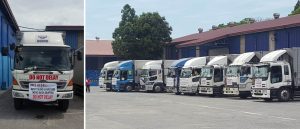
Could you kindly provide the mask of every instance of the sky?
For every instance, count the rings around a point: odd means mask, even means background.
[[[197,33],[199,27],[203,28],[205,32],[210,29],[213,25],[217,25],[221,23],[227,23],[233,21],[239,21],[246,17],[249,17],[257,19],[273,18],[273,13],[280,13],[280,17],[285,17],[292,11],[297,0],[86,0],[86,39],[95,39],[95,37],[100,37],[100,39],[112,40],[112,34],[114,30],[118,25],[121,19],[121,11],[124,5],[128,4],[135,9],[137,16],[145,12],[158,12],[160,15],[165,17],[173,29],[171,37],[176,38],[190,34]]]
[[[50,25],[84,25],[84,1],[82,0],[8,0],[10,6],[19,26],[23,26],[32,28],[41,29],[45,29],[45,26]]]

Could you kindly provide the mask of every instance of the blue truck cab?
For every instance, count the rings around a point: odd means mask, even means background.
[[[176,61],[174,61],[171,65],[168,70],[167,81],[167,87],[166,85],[167,92],[173,92],[177,94],[182,94],[179,91],[179,84],[180,78],[179,80],[180,76],[181,70],[184,65],[187,61],[191,59],[192,58],[183,58],[181,59],[180,59]]]
[[[119,63],[115,71],[114,75],[112,79],[112,84],[114,92],[115,91],[126,91],[139,90],[140,87],[139,82],[139,77],[141,70],[140,70],[145,63],[149,61],[147,60],[129,60],[125,61],[121,62],[123,63]]]

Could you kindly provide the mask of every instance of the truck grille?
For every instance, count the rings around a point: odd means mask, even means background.
[[[28,82],[20,81],[20,84],[23,89],[29,89],[29,83],[40,83],[38,82]],[[66,85],[66,82],[47,82],[50,83],[56,83],[57,85],[57,89],[64,89]]]

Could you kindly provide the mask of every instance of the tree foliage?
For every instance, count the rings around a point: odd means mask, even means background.
[[[290,15],[289,13],[289,16],[293,15],[300,14],[300,0],[298,0],[295,6],[294,5],[294,9],[291,13]]]
[[[240,21],[238,22],[233,22],[234,25],[240,25],[247,24],[257,21],[255,19],[251,18],[245,18]],[[218,25],[218,28],[224,28],[229,27],[231,23],[229,22],[226,24],[223,23]]]
[[[163,48],[166,42],[170,42],[172,40],[170,36],[172,29],[169,25],[165,18],[160,16],[158,12],[150,13],[144,13],[139,16],[136,15],[134,9],[130,7],[127,3],[123,8],[122,13],[122,19],[119,24],[119,27],[114,30],[113,35],[114,40],[112,44],[114,53],[116,54],[116,56],[122,59],[161,59],[163,52]]]

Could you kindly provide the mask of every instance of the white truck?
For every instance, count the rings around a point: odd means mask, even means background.
[[[206,65],[209,59],[209,57],[196,57],[187,61],[182,68],[180,76],[179,92],[181,93],[188,94],[196,94],[199,92],[198,90],[200,78],[201,71],[202,67]]]
[[[17,45],[15,48],[14,68],[12,72],[13,76],[13,84],[12,95],[14,102],[14,106],[16,110],[22,109],[23,103],[27,100],[42,102],[53,103],[58,103],[58,107],[63,111],[67,110],[69,106],[69,100],[73,98],[73,57],[74,53],[72,52],[70,46],[64,44],[64,33],[54,32],[24,32],[17,35],[18,40]]]
[[[223,95],[223,88],[225,84],[225,73],[228,63],[232,62],[234,58],[238,56],[238,55],[233,54],[231,55],[221,56],[217,56],[215,57],[207,63],[207,65],[202,68],[201,72],[201,76],[199,89],[199,93],[202,94],[211,95],[209,96]]]
[[[105,64],[104,64],[103,68],[101,70],[99,80],[99,85],[100,87],[104,87],[106,90],[107,91],[112,91],[112,79],[114,71],[114,69],[115,71],[119,63],[119,61],[111,61],[113,62],[109,62]]]
[[[267,101],[272,101],[272,99],[278,99],[278,101],[289,101],[289,100],[300,96],[300,47],[292,47],[294,48],[289,48],[273,51],[269,53],[262,57],[259,64],[255,65],[257,69],[256,68],[255,75],[252,90],[252,97],[257,98],[261,98]]]
[[[142,68],[142,70],[140,80],[141,90],[144,90],[148,92],[152,91],[157,93],[162,92],[166,90],[166,78],[168,71],[167,71],[168,69],[166,68],[170,67],[174,60],[158,60],[154,61],[150,61],[145,64]]]
[[[226,82],[223,91],[225,95],[235,96],[239,96],[240,98],[244,98],[251,97],[252,78],[254,73],[254,63],[258,63],[264,52],[248,52],[240,55],[236,58],[234,60],[228,67],[226,71]]]

